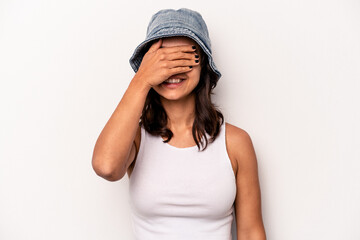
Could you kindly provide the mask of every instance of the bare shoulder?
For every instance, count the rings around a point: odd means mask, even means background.
[[[243,129],[231,124],[227,122],[226,123],[226,136],[227,136],[226,140],[227,140],[229,145],[239,146],[237,145],[240,144],[244,144],[249,145],[247,144],[251,143],[251,138],[247,131],[246,131]]]
[[[264,225],[262,220],[261,205],[261,194],[256,156],[250,135],[245,130],[230,124],[226,124],[227,129],[226,130],[228,146],[231,153],[237,164],[236,185],[235,212],[237,229],[237,237],[242,239],[242,236],[249,236],[249,233],[253,234],[262,239],[266,239],[265,234]]]
[[[254,150],[251,138],[247,131],[243,129],[232,124],[226,122],[226,134],[225,132],[226,138],[226,145],[227,149],[230,159],[234,161],[236,165],[236,170],[241,164],[240,160],[241,161],[246,161],[246,159],[250,159],[247,157],[254,154]]]
[[[250,136],[249,135],[245,130],[227,122],[226,123],[226,134],[229,138],[230,141],[244,140],[246,141],[250,140]]]

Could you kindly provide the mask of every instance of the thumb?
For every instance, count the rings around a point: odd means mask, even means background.
[[[153,43],[151,47],[150,47],[148,51],[151,52],[153,52],[160,48],[162,43],[162,39],[161,38],[159,39],[155,42]]]

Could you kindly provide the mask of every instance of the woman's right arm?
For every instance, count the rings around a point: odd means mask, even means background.
[[[93,153],[92,162],[92,166],[96,174],[110,181],[116,181],[121,179],[126,173],[128,168],[134,160],[136,152],[134,144],[135,137],[139,126],[139,122],[148,92],[154,86],[160,84],[171,76],[175,74],[191,71],[190,65],[193,66],[199,64],[194,61],[195,50],[190,45],[174,47],[161,48],[162,40],[160,39],[152,45],[144,57],[138,71],[130,83],[120,102],[113,113],[100,134],[96,142]]]
[[[125,175],[127,168],[134,159],[134,147],[133,145],[136,133],[139,126],[139,121],[147,94],[151,87],[146,84],[135,76],[130,83],[120,102],[111,116],[98,138],[94,148],[92,163],[94,171],[100,176],[110,181],[116,181],[120,179]]]

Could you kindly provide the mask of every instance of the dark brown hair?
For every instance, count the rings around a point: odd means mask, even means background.
[[[200,47],[201,51],[201,67],[200,80],[197,86],[192,91],[195,95],[195,117],[192,129],[192,134],[198,148],[200,151],[200,143],[203,148],[201,151],[205,150],[208,144],[208,140],[205,134],[205,131],[210,137],[210,143],[215,140],[219,133],[220,127],[224,122],[223,114],[218,110],[216,105],[212,103],[211,99],[212,91],[217,85],[218,77],[210,68],[207,56]],[[143,125],[147,132],[153,135],[165,137],[168,138],[162,142],[166,143],[169,142],[173,135],[172,131],[166,127],[168,118],[166,113],[161,103],[159,94],[152,88],[151,88],[147,96],[140,120],[139,125]],[[205,141],[205,147],[203,141],[199,141],[204,137]]]

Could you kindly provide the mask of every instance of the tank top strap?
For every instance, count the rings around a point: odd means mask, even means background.
[[[142,157],[143,159],[144,148],[146,147],[147,143],[145,143],[149,140],[147,139],[148,137],[145,129],[142,124],[140,127],[141,129],[141,135],[140,144],[138,152],[137,160],[135,161],[137,162],[141,161]],[[138,165],[140,164],[136,164],[134,165]]]
[[[213,143],[211,143],[217,146],[215,147],[219,150],[217,151],[222,151],[222,153],[225,148],[226,150],[226,144],[225,127],[225,119],[222,125],[220,125],[219,129],[219,133],[217,137]]]
[[[236,180],[235,174],[234,172],[230,158],[228,154],[226,143],[226,123],[224,118],[224,121],[222,125],[221,124],[221,129],[219,135],[219,140],[221,140],[222,141],[218,141],[219,145],[219,149],[222,155],[222,158],[220,159],[224,159],[228,169],[230,170],[230,173],[234,180]]]
[[[145,140],[146,132],[146,131],[143,125],[139,126],[141,127],[141,141],[143,138],[143,136]]]

